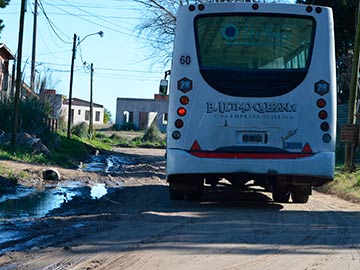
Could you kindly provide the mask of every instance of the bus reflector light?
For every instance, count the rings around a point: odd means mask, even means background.
[[[312,149],[309,144],[310,143],[306,143],[303,148],[302,151],[304,153],[312,153]]]
[[[329,134],[324,134],[322,138],[325,143],[329,143],[331,140],[331,135]]]
[[[180,99],[180,103],[183,105],[187,105],[189,102],[189,98],[186,96],[181,96]]]
[[[320,119],[324,120],[325,119],[327,118],[328,114],[325,110],[321,110],[318,115]]]
[[[181,135],[180,131],[176,130],[172,132],[172,138],[176,140],[180,139]]]
[[[330,126],[328,122],[324,122],[320,124],[322,125],[320,127],[322,131],[328,131],[330,128]]]
[[[256,3],[252,5],[253,10],[257,10],[259,7],[260,6]]]
[[[180,129],[181,128],[183,127],[184,123],[181,119],[177,119],[175,122],[175,127]]]
[[[186,115],[186,109],[182,107],[180,107],[179,109],[178,107],[177,113],[179,116],[183,116]]]
[[[306,11],[310,13],[311,11],[312,13],[313,8],[311,6],[307,6],[306,9]]]
[[[194,5],[190,5],[188,9],[190,10],[188,11],[194,11],[195,10],[195,6]]]
[[[200,151],[201,149],[201,148],[198,142],[195,140],[191,147],[191,150],[194,151]]]
[[[318,14],[322,12],[322,8],[320,7],[316,7],[315,11],[317,12],[315,13],[319,13]]]
[[[204,4],[199,4],[198,9],[201,11],[205,9],[205,8]]]
[[[323,98],[317,100],[317,106],[320,108],[322,108],[326,106],[326,102],[325,99],[321,99]]]

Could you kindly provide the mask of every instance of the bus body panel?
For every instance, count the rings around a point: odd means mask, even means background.
[[[179,8],[171,74],[168,123],[167,132],[167,175],[199,174],[203,175],[240,173],[265,174],[272,172],[285,175],[321,177],[330,181],[334,175],[336,126],[336,81],[334,35],[331,8],[321,7],[320,14],[312,7],[313,11],[308,12],[305,5],[275,4],[258,3],[259,9],[253,10],[253,3],[210,3],[204,5],[205,9],[201,11],[196,6],[195,11],[189,11],[188,5]],[[311,60],[306,75],[300,84],[287,93],[269,97],[243,97],[227,95],[214,89],[200,74],[200,65],[196,47],[194,22],[197,17],[207,14],[244,14],[293,15],[311,17],[315,24],[315,29]],[[206,153],[217,152],[232,153],[273,152],[284,153],[311,153],[311,156],[288,159],[276,157],[272,159],[256,159],[244,156],[240,158],[208,158]],[[179,102],[180,97],[186,95],[190,102],[184,106]],[[184,123],[184,127],[176,128],[173,123],[180,118]],[[179,107],[185,107],[186,114],[180,117],[176,112]],[[325,108],[319,108],[316,102],[320,99],[324,99],[326,103]],[[201,151],[206,154],[202,157],[192,156],[191,152]],[[322,122],[327,122],[330,126],[326,132],[322,130]],[[319,119],[321,110],[326,110],[326,119]],[[180,138],[174,139],[173,131],[181,133]],[[321,90],[324,85],[329,88],[325,95]]]

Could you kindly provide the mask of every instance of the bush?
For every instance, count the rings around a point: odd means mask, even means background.
[[[136,130],[136,128],[135,124],[131,122],[127,122],[127,123],[122,124],[120,128],[120,130],[127,131],[132,131]]]
[[[160,131],[156,125],[151,125],[145,132],[144,136],[142,137],[142,141],[147,142],[158,142],[162,140]]]
[[[85,122],[83,122],[79,124],[73,126],[71,130],[72,134],[73,134],[81,138],[87,138],[88,136],[88,131],[89,127],[87,123]]]
[[[49,105],[35,98],[28,98],[23,100],[21,99],[19,103],[18,126],[18,132],[25,132],[32,135],[37,135],[35,136],[42,139],[50,134],[50,130],[48,126],[47,127],[46,121],[50,115],[50,109]],[[12,132],[13,121],[14,101],[13,99],[9,99],[0,102],[0,129],[8,133]]]

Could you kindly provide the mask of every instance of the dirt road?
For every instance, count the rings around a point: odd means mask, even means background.
[[[135,165],[129,165],[123,173],[117,177],[124,181],[125,187],[114,192],[99,200],[70,202],[47,217],[32,221],[26,239],[12,244],[19,250],[10,252],[11,247],[3,248],[6,252],[0,257],[0,270],[20,269],[25,270],[43,270],[72,269],[76,270],[107,269],[187,269],[219,269],[308,270],[323,269],[330,270],[347,269],[356,270],[360,269],[360,206],[334,197],[315,192],[307,204],[276,204],[271,202],[270,194],[262,193],[232,191],[225,189],[215,192],[208,189],[202,202],[169,201],[165,179],[163,151],[143,149],[137,150],[118,149],[122,153],[129,154],[139,162]]]

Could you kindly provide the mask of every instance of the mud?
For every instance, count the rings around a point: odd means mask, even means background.
[[[105,175],[78,175],[78,179],[92,178],[89,182],[101,183],[122,181],[125,187],[105,195],[99,199],[77,198],[52,211],[46,217],[7,221],[0,225],[7,227],[9,232],[22,230],[21,238],[14,237],[5,244],[0,245],[0,270],[17,269],[27,270],[34,269],[50,270],[63,269],[85,270],[97,269],[187,269],[204,270],[213,269],[286,270],[347,269],[354,270],[360,269],[360,206],[329,195],[314,192],[307,204],[277,204],[272,202],[270,194],[261,192],[232,190],[225,188],[215,190],[207,188],[201,201],[169,201],[165,172],[164,150],[144,150],[118,149],[119,153],[130,156],[136,163],[126,165],[121,173],[110,177]]]

